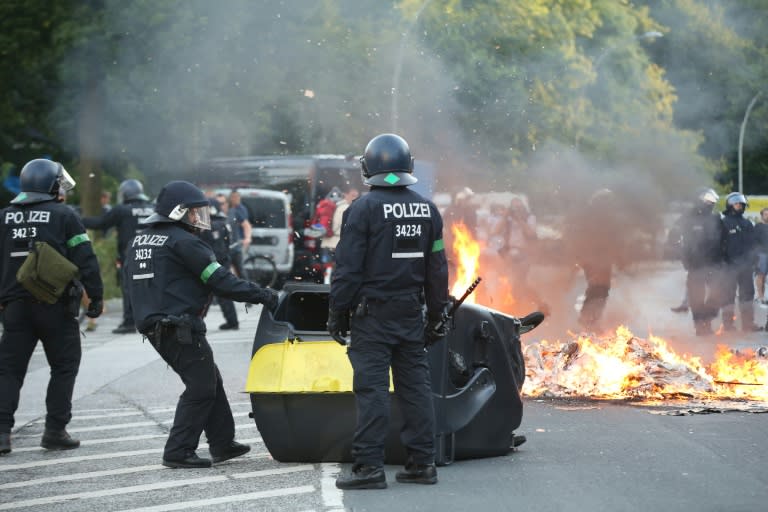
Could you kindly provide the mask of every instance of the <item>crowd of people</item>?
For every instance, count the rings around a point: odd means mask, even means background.
[[[736,329],[736,318],[742,332],[752,332],[764,329],[755,323],[755,302],[762,307],[768,305],[765,296],[765,278],[768,265],[768,208],[760,212],[761,222],[755,225],[744,215],[748,205],[747,197],[739,192],[730,192],[725,199],[725,209],[721,212],[713,211],[720,197],[712,188],[703,188],[697,194],[690,209],[682,215],[671,231],[680,250],[680,257],[687,272],[685,300],[683,304],[671,309],[676,312],[691,311],[696,335],[705,336],[713,333],[712,321],[720,317],[723,331],[732,331]]]

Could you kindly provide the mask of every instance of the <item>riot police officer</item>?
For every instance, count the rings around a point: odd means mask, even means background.
[[[132,309],[128,296],[127,288],[128,284],[123,275],[123,267],[127,246],[140,228],[140,221],[155,213],[153,206],[144,192],[142,183],[135,179],[123,180],[118,189],[118,204],[99,217],[82,218],[82,222],[87,229],[96,229],[105,230],[112,227],[117,228],[117,257],[118,275],[121,284],[123,311],[123,319],[120,325],[111,332],[117,334],[124,334],[136,332]]]
[[[719,287],[723,257],[722,248],[724,233],[719,213],[712,211],[720,196],[711,188],[704,188],[699,190],[690,210],[682,216],[675,229],[679,234],[682,263],[687,272],[686,285],[686,292],[694,324],[696,335],[701,336],[712,334],[711,322],[719,310],[722,301]]]
[[[277,293],[236,277],[216,260],[214,252],[198,235],[198,231],[210,229],[209,202],[200,189],[186,181],[171,181],[163,187],[156,200],[155,213],[144,221],[149,227],[134,237],[126,253],[126,277],[137,327],[174,371],[180,376],[186,387],[179,400],[173,424],[164,450],[163,465],[174,468],[211,467],[211,459],[197,457],[196,450],[201,433],[205,431],[214,464],[247,453],[251,447],[234,441],[235,425],[220,374],[205,336],[206,329],[203,318],[209,305],[212,293],[238,301],[263,304],[273,309],[277,301]]]
[[[226,215],[221,211],[219,202],[214,198],[209,199],[211,222],[211,230],[202,230],[201,237],[213,250],[218,262],[227,269],[231,266],[230,250],[231,228]],[[239,326],[237,314],[233,301],[223,297],[216,297],[226,321],[219,328],[223,330],[237,330]]]
[[[0,454],[11,452],[10,432],[14,425],[14,415],[19,403],[20,391],[31,356],[38,340],[42,342],[52,372],[47,390],[45,429],[40,445],[48,450],[76,449],[81,442],[70,437],[65,428],[71,419],[72,395],[81,357],[80,337],[77,316],[80,299],[76,282],[72,283],[60,299],[52,304],[38,300],[17,281],[16,274],[29,253],[32,242],[44,241],[78,267],[82,284],[90,297],[87,316],[97,318],[103,310],[103,288],[96,256],[78,215],[70,208],[59,202],[59,191],[73,188],[75,183],[60,163],[45,159],[35,159],[24,165],[20,177],[21,191],[0,214],[0,253],[2,260],[0,275],[0,302],[4,316],[4,328],[0,344]]]
[[[355,462],[350,474],[339,476],[335,485],[342,489],[385,488],[384,445],[389,419],[389,371],[391,366],[395,392],[405,423],[400,435],[409,457],[404,470],[395,475],[399,482],[430,484],[436,483],[434,436],[435,424],[425,340],[432,343],[445,336],[445,329],[439,329],[448,301],[448,271],[442,236],[443,224],[441,216],[433,203],[407,187],[417,182],[413,174],[413,161],[407,142],[395,134],[382,134],[370,140],[361,159],[364,182],[371,187],[370,192],[352,203],[345,213],[336,254],[336,266],[330,292],[329,331],[337,340],[345,336],[351,319],[351,340],[347,353],[354,372],[353,385],[356,400],[358,421],[352,447]],[[427,314],[426,333],[424,314],[425,301]]]
[[[754,226],[751,221],[743,216],[748,204],[745,195],[739,192],[731,192],[726,197],[726,206],[722,217],[725,233],[725,238],[723,247],[725,266],[723,276],[723,296],[722,321],[724,330],[729,331],[734,330],[735,304],[738,290],[738,298],[741,321],[741,330],[745,332],[761,330],[754,322],[754,282],[752,276],[753,261],[755,256],[755,247]]]

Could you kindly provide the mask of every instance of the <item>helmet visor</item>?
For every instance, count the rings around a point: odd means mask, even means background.
[[[74,179],[70,175],[63,166],[61,166],[59,175],[57,179],[59,183],[60,189],[66,192],[67,191],[71,190],[75,187],[76,183]]]
[[[211,230],[210,209],[208,205],[203,205],[205,206],[190,207],[182,219],[183,222],[196,228],[204,230]]]
[[[703,202],[713,205],[716,204],[719,199],[718,194],[712,189],[706,189],[700,193],[699,199]]]

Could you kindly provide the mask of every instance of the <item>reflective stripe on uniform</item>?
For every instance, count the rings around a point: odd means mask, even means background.
[[[200,276],[201,280],[206,284],[210,277],[217,269],[222,266],[217,262],[213,262],[207,266],[203,271]]]
[[[85,233],[81,233],[83,234],[76,235],[67,241],[67,247],[71,248],[76,246],[82,243],[88,242],[90,241],[88,235]]]
[[[421,252],[401,252],[399,253],[392,253],[392,258],[396,258],[400,259],[405,258],[423,258],[425,253]]]
[[[431,252],[438,252],[442,250],[444,250],[444,243],[443,239],[439,239],[434,241],[432,247]]]

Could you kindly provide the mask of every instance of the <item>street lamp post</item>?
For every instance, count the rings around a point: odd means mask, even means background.
[[[747,122],[751,111],[762,91],[759,91],[751,100],[745,112],[744,118],[741,124],[740,130],[738,150],[738,191],[743,194],[743,141]]]

